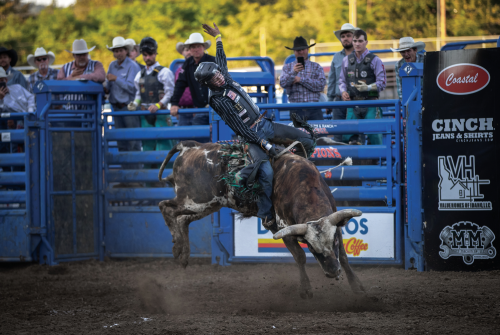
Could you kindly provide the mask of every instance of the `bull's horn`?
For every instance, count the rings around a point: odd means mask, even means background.
[[[289,226],[283,229],[282,229],[272,236],[276,240],[277,240],[287,236],[293,236],[300,235],[302,236],[306,234],[308,228],[308,224],[299,224],[295,225]]]
[[[335,225],[336,225],[340,222],[346,219],[349,219],[353,217],[357,217],[362,215],[362,212],[358,210],[354,209],[346,209],[339,211],[329,215],[327,220],[330,224]]]

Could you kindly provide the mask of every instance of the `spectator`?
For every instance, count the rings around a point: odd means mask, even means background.
[[[138,63],[136,59],[140,54],[140,46],[136,44],[134,40],[132,39],[127,39],[126,42],[127,43],[131,45],[133,47],[129,53],[129,58],[134,61],[138,64],[141,70],[146,67],[145,66],[145,65]]]
[[[342,25],[341,29],[334,32],[335,36],[341,41],[343,48],[340,52],[335,53],[331,63],[328,81],[328,101],[342,101],[341,94],[339,88],[339,80],[343,58],[353,53],[353,39],[354,31],[358,29],[348,22]],[[333,112],[333,120],[345,120],[346,118],[347,108],[334,108],[327,110],[327,113]],[[334,135],[334,140],[338,142],[342,142],[342,135]]]
[[[308,49],[314,45],[307,45],[307,41],[301,36],[295,38],[292,48],[285,47],[290,50],[293,50],[296,58],[294,62],[283,65],[282,74],[280,77],[280,86],[287,90],[290,101],[294,103],[311,102],[318,102],[320,98],[320,94],[324,89],[326,81],[323,69],[318,63],[312,62],[308,59]],[[300,116],[309,120],[323,120],[323,114],[321,109],[303,109],[301,110],[293,110],[289,113],[295,112]],[[305,68],[299,61],[299,57],[303,57]]]
[[[399,52],[404,57],[399,60],[395,66],[397,88],[399,99],[402,100],[402,93],[401,78],[399,74],[399,70],[404,63],[424,63],[424,54],[419,54],[418,51],[424,50],[425,46],[425,42],[415,42],[412,37],[402,37],[399,42],[399,49],[390,49],[394,52]]]
[[[4,87],[3,84],[0,88],[0,107],[3,112],[9,113],[13,112],[22,113],[28,112],[33,113],[35,109],[34,95],[32,94],[22,86],[19,84],[13,84]],[[0,68],[0,83],[4,83],[7,84],[8,80],[8,76],[3,68]]]
[[[386,85],[386,76],[385,69],[382,62],[379,57],[369,52],[366,47],[368,43],[366,32],[358,28],[354,33],[353,44],[355,52],[344,58],[342,64],[339,83],[339,89],[342,95],[343,101],[358,100],[378,100],[379,92],[383,91]],[[348,108],[346,119],[371,119],[380,118],[379,112],[376,107],[357,107],[353,108]],[[357,135],[343,135],[343,141],[352,144],[360,144],[364,141]],[[368,136],[371,145],[382,144],[382,139],[380,134],[372,134]]]
[[[179,104],[186,88],[189,87],[191,94],[193,103],[196,108],[203,108],[208,106],[208,88],[199,84],[194,77],[194,73],[198,67],[199,63],[204,62],[215,62],[215,57],[207,54],[205,52],[211,45],[211,41],[206,41],[205,43],[203,36],[199,33],[193,33],[184,44],[188,46],[191,57],[187,58],[180,72],[177,80],[175,84],[175,89],[171,101],[171,115],[174,116],[178,115]],[[183,125],[209,125],[209,118],[208,113],[197,113],[193,116],[187,115],[183,119]]]
[[[194,108],[194,106],[192,98],[191,93],[188,87],[184,91],[184,92],[179,102],[179,108]],[[176,50],[187,60],[191,55],[191,53],[188,46],[181,42],[178,42],[176,46]],[[191,125],[194,114],[178,114],[179,121],[178,125],[181,126]],[[175,73],[175,80],[177,81],[180,74],[182,70],[182,67],[179,67]]]
[[[136,76],[140,71],[139,65],[128,57],[129,52],[134,49],[134,45],[127,43],[123,37],[114,37],[112,47],[107,46],[108,50],[113,51],[113,56],[117,59],[110,64],[106,78],[107,80],[107,90],[109,93],[109,101],[113,107],[113,111],[128,111],[127,105],[135,99],[136,89],[134,85],[134,80]],[[130,116],[114,116],[115,128],[119,129],[124,128],[141,128],[140,116],[134,115]],[[118,147],[119,151],[141,151],[141,141],[118,141]],[[141,164],[129,164],[127,168],[134,169],[141,169]]]
[[[95,47],[95,46],[90,49],[87,48],[87,44],[85,40],[82,39],[73,41],[72,51],[65,51],[72,53],[75,60],[65,64],[63,66],[59,71],[57,77],[58,80],[90,80],[99,83],[103,83],[105,80],[106,74],[101,62],[90,59],[89,54]],[[82,94],[68,94],[63,97],[62,100],[86,100],[87,98]],[[69,105],[71,106],[64,105],[63,108],[68,110],[75,109],[85,109],[88,107],[84,105]],[[78,126],[78,123],[58,123],[62,126]]]
[[[63,66],[59,71],[57,77],[58,80],[75,80],[84,79],[93,81],[99,83],[104,83],[106,75],[103,66],[101,62],[90,59],[89,54],[95,47],[95,46],[90,49],[87,48],[87,44],[85,40],[82,39],[73,41],[72,51],[65,51],[72,53],[75,60],[65,64]]]
[[[16,64],[18,59],[17,52],[12,49],[8,50],[8,49],[4,47],[0,47],[0,67],[3,68],[7,75],[8,80],[7,85],[20,84],[23,88],[28,89],[28,84],[23,74],[20,72],[12,68]]]
[[[141,110],[148,110],[152,114],[145,116],[141,116],[141,127],[169,127],[173,126],[170,116],[166,115],[154,115],[160,109],[166,109],[169,101],[172,96],[174,88],[174,74],[167,68],[162,66],[156,61],[157,51],[157,43],[152,37],[146,37],[141,41],[140,46],[141,53],[147,66],[137,74],[134,79],[134,83],[136,90],[135,101],[129,104],[129,110],[135,110],[140,104]],[[172,140],[146,140],[142,142],[144,151],[165,150],[170,150],[173,145]]]
[[[8,76],[2,66],[0,68],[0,113],[23,113],[28,112],[33,113],[35,109],[35,96],[19,84],[12,84],[7,87],[8,80]],[[17,128],[14,120],[7,120],[7,128],[12,129],[16,128],[21,129],[23,128],[23,124],[22,120],[17,123]]]
[[[49,67],[54,63],[55,59],[55,55],[51,52],[47,52],[42,46],[41,48],[37,48],[34,55],[30,54],[27,58],[28,64],[38,69],[35,73],[32,73],[29,77],[29,92],[33,93],[34,86],[36,82],[43,80],[57,80],[58,71]]]

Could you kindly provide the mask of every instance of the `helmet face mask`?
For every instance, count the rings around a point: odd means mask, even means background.
[[[225,80],[217,64],[212,62],[204,62],[199,64],[199,65],[195,72],[195,79],[201,84],[210,88],[210,89],[217,90],[225,84]]]

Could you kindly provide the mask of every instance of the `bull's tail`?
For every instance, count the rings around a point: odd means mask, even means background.
[[[163,178],[162,177],[163,172],[166,166],[169,162],[170,160],[176,153],[181,151],[183,147],[182,142],[179,142],[171,149],[162,164],[160,168],[158,177],[159,181],[170,182],[172,182],[170,176]]]

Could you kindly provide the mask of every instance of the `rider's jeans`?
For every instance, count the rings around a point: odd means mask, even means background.
[[[258,212],[257,216],[264,219],[267,217],[268,221],[273,218],[272,213],[272,202],[271,198],[273,183],[273,170],[269,158],[263,149],[257,144],[251,144],[250,153],[254,162],[262,160],[257,176],[258,181],[262,187],[262,192],[259,196],[258,204]],[[264,118],[257,126],[257,133],[259,137],[276,142],[286,142],[298,140],[302,142],[305,148],[309,152],[315,143],[310,134],[307,133],[296,128],[272,122]]]

